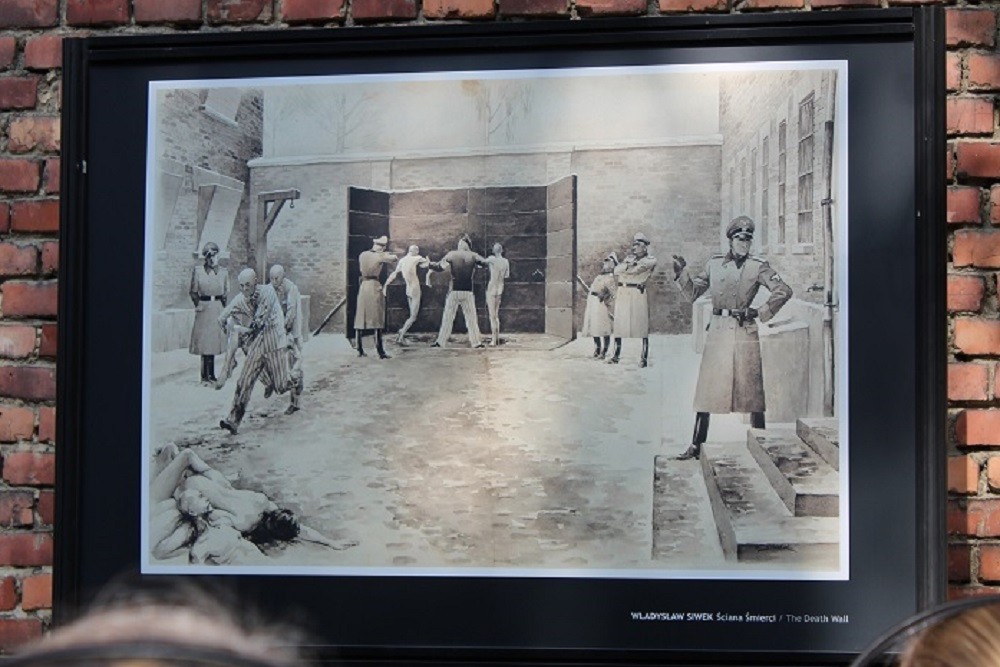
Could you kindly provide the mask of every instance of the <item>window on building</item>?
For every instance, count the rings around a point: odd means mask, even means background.
[[[778,128],[778,165],[777,198],[777,243],[782,244],[786,243],[786,179],[787,157],[787,122],[782,120]]]
[[[814,96],[811,92],[799,105],[798,181],[798,214],[797,237],[798,242],[804,244],[811,244],[813,240],[813,183],[814,161]]]
[[[761,148],[760,176],[761,190],[761,207],[759,231],[759,235],[761,246],[766,247],[768,242],[769,218],[769,202],[768,198],[769,190],[769,177],[768,173],[769,161],[769,137],[765,136],[762,141]]]

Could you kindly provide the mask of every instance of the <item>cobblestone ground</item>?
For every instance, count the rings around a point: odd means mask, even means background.
[[[476,351],[461,343],[441,351],[418,341],[403,347],[389,345],[393,359],[358,358],[341,335],[323,333],[304,344],[306,383],[301,412],[285,416],[286,396],[265,397],[258,386],[238,435],[231,435],[217,427],[232,399],[234,380],[218,392],[197,382],[197,358],[174,352],[155,358],[150,415],[151,451],[170,441],[192,447],[238,486],[262,491],[344,548],[291,547],[273,554],[276,565],[334,567],[396,567],[422,570],[467,568],[605,571],[710,569],[724,566],[717,540],[682,535],[667,557],[652,557],[651,519],[654,455],[681,452],[691,433],[691,402],[698,361],[688,336],[652,338],[650,368],[638,369],[638,341],[627,341],[621,365],[611,365],[592,359],[589,339],[552,349],[522,341]],[[712,439],[739,440],[746,427],[736,416],[713,419]],[[692,511],[712,522],[703,482],[686,486]]]

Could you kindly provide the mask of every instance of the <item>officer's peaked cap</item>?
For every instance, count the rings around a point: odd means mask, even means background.
[[[755,228],[754,222],[748,216],[740,216],[733,219],[729,224],[726,231],[726,236],[731,239],[737,234],[744,233],[753,235]]]

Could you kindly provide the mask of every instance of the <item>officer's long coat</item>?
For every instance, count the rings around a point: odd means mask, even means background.
[[[694,400],[694,411],[711,413],[748,412],[762,412],[766,410],[757,322],[742,322],[733,316],[713,313],[708,328]],[[684,267],[676,281],[683,294],[692,302],[706,291],[710,292],[713,310],[743,310],[750,307],[761,285],[770,291],[769,299],[758,310],[758,320],[768,322],[791,297],[792,291],[764,259],[750,256],[740,263],[728,253],[716,255],[709,259],[703,271],[694,276]]]
[[[646,287],[658,262],[652,255],[646,255],[640,259],[628,258],[614,268],[614,272],[618,287],[615,296],[613,335],[619,338],[644,338],[649,336],[649,313]]]
[[[190,340],[189,352],[196,355],[220,355],[227,349],[225,337],[218,323],[218,318],[224,307],[224,302],[229,290],[229,272],[220,268],[207,270],[203,264],[197,264],[193,270],[190,283],[189,293],[195,305],[195,317]]]
[[[390,253],[373,249],[362,252],[359,257],[359,265],[361,277],[356,308],[354,328],[363,330],[376,329],[384,329],[386,316],[385,301],[380,280],[382,265],[397,261],[396,256]]]

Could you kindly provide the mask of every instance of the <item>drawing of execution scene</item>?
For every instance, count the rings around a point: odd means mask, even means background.
[[[837,61],[725,65],[494,71],[154,83],[150,90],[146,265],[142,564],[143,572],[557,577],[847,579],[846,183],[846,67]]]

